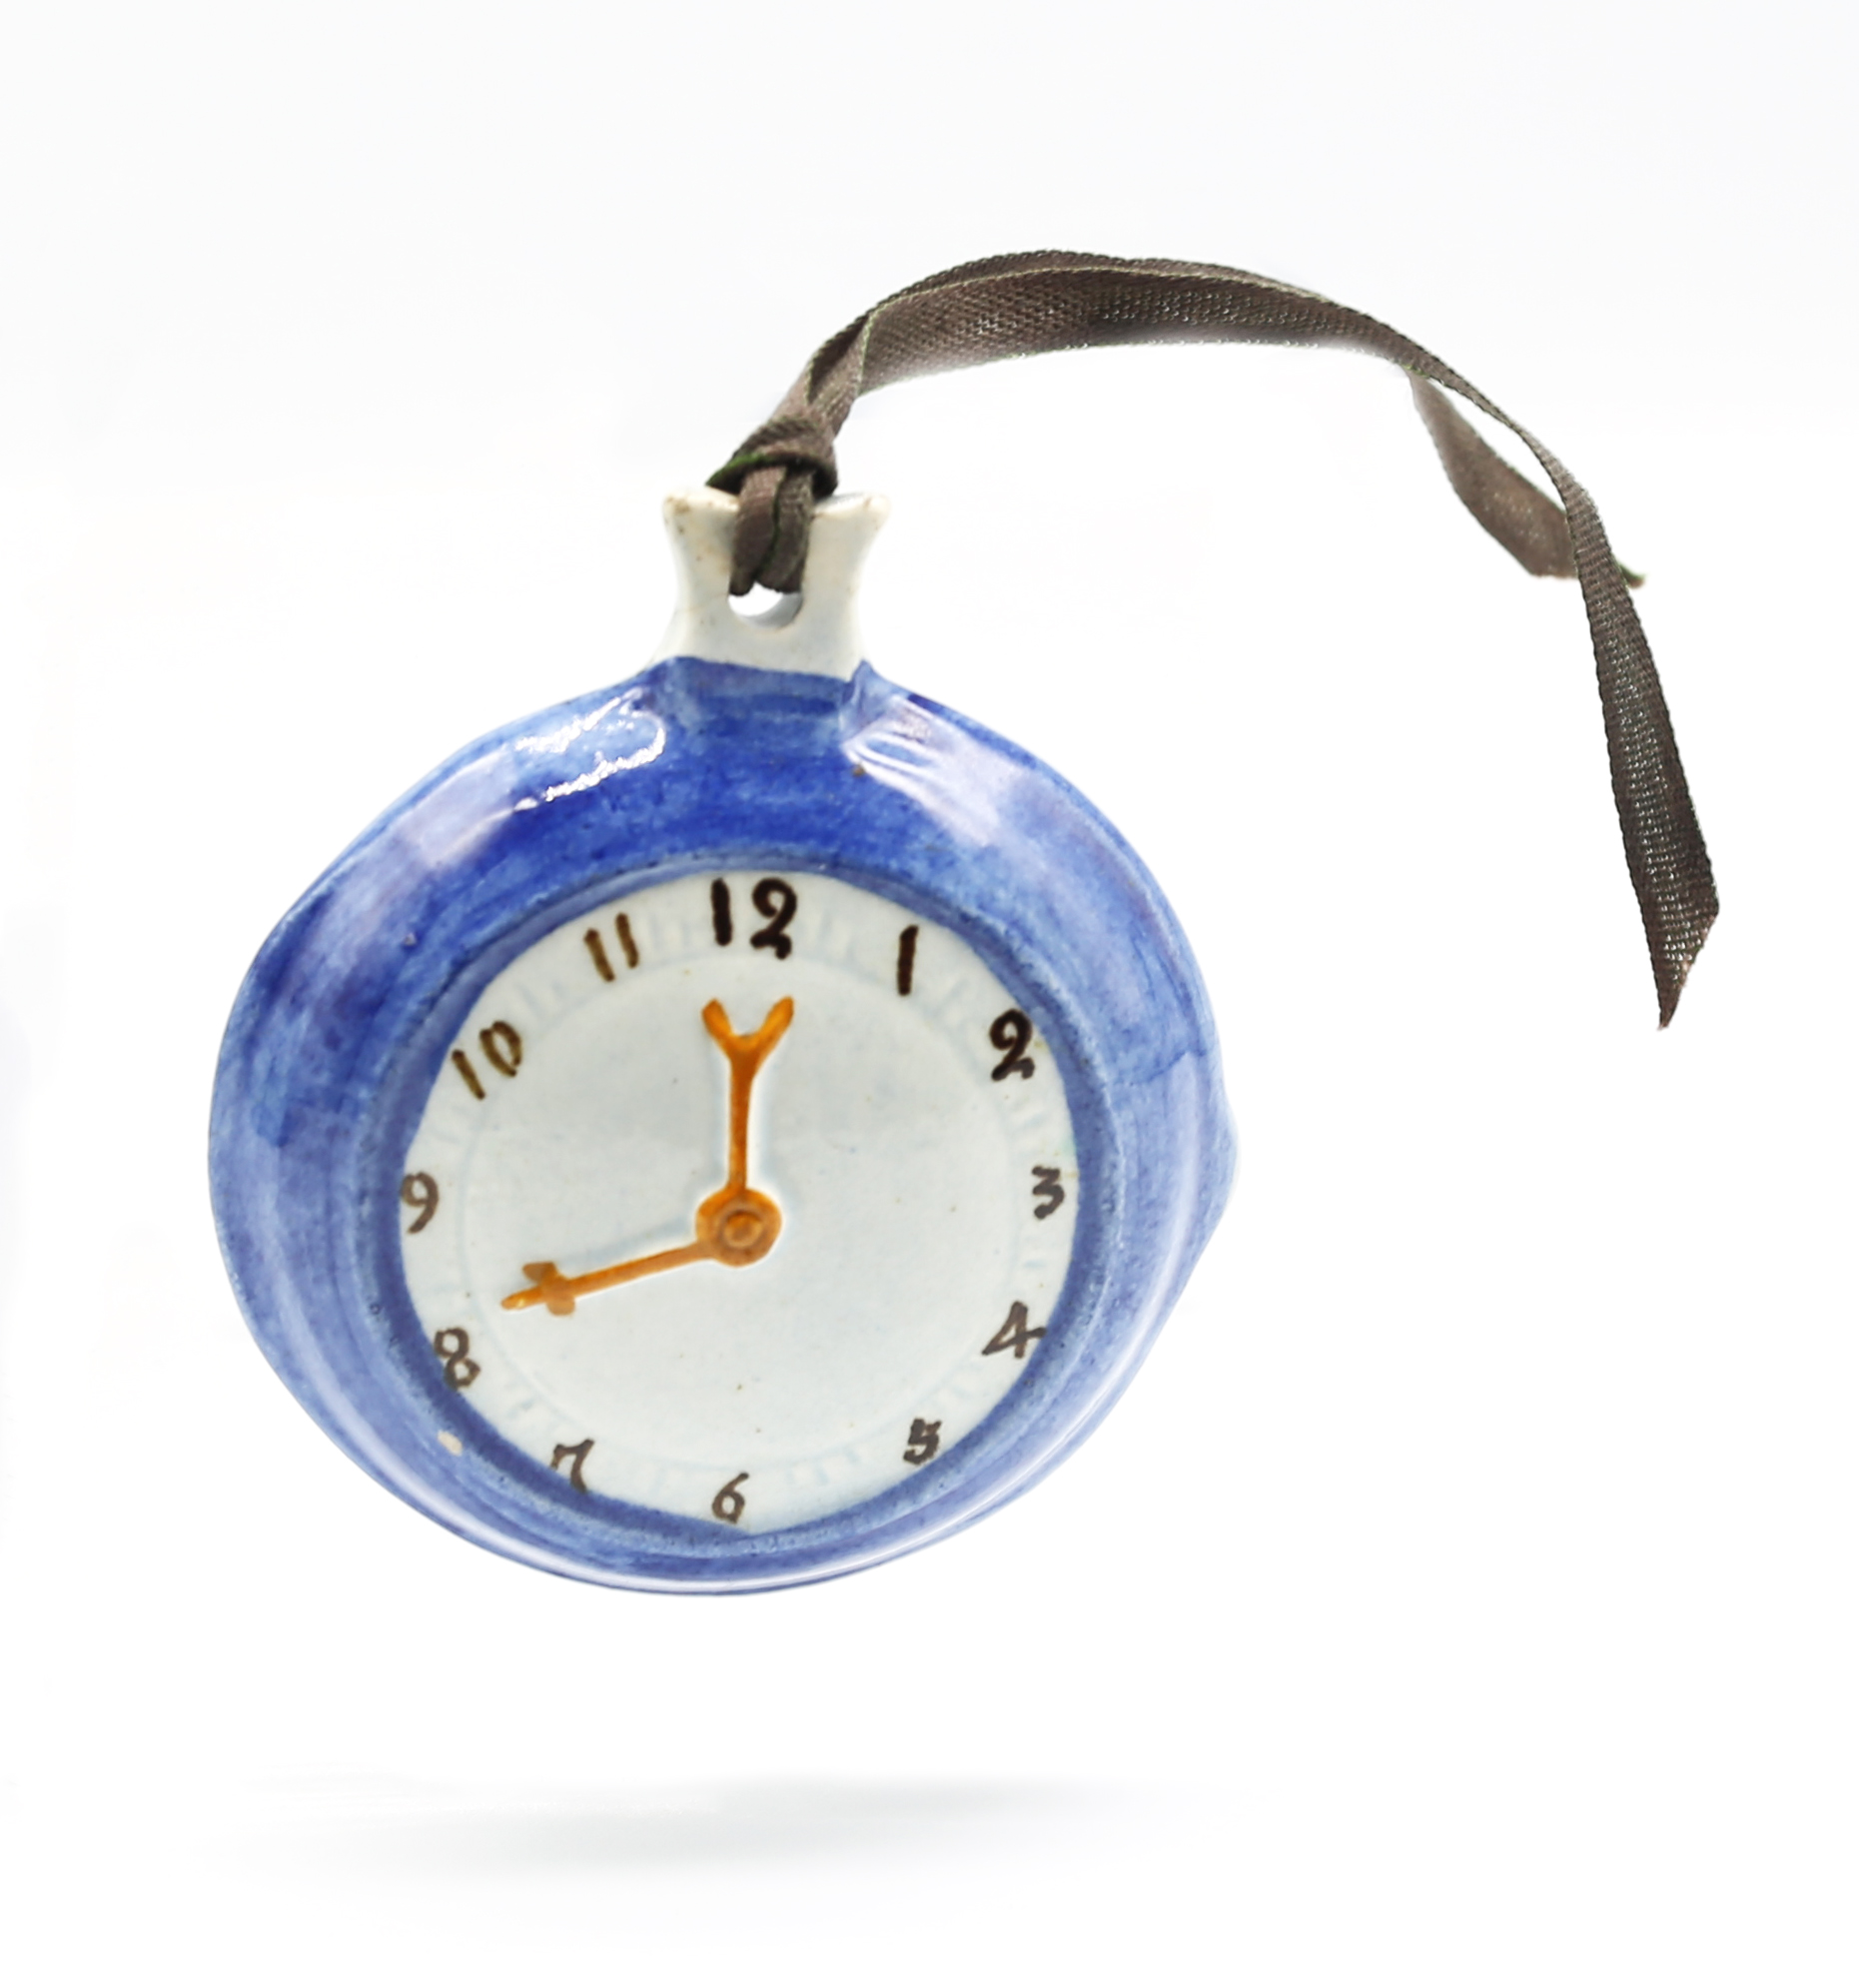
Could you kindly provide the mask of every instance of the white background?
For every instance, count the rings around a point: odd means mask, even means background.
[[[1853,1976],[1859,1534],[1853,1228],[1852,13],[1829,4],[1286,5],[350,5],[13,7],[0,45],[0,635],[8,748],[0,815],[5,1889],[0,1959],[20,1982],[645,1982],[1849,1983]],[[635,1597],[549,1580],[462,1544],[371,1486],[301,1414],[246,1338],[218,1266],[205,1197],[204,1122],[219,1028],[270,923],[363,823],[458,742],[642,661],[671,606],[657,499],[717,464],[829,331],[893,287],[974,255],[1049,245],[1229,261],[1328,292],[1427,343],[1543,436],[1592,488],[1642,595],[1722,886],[1725,916],[1663,1038],[1618,848],[1578,595],[1519,572],[1453,502],[1396,373],[1350,355],[1206,349],[1062,357],[898,388],[854,414],[845,481],[895,497],[865,597],[874,660],[1046,755],[1129,832],[1180,909],[1215,994],[1244,1148],[1235,1207],[1155,1356],[1103,1433],[1041,1491],[953,1543],[837,1585],[730,1603]]]

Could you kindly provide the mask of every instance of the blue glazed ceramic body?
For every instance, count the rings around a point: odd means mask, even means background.
[[[476,741],[390,809],[310,890],[263,947],[238,1000],[223,1047],[212,1116],[212,1188],[223,1247],[245,1313],[269,1360],[329,1435],[378,1481],[462,1536],[543,1569],[615,1585],[710,1591],[780,1586],[847,1572],[939,1538],[1031,1487],[1088,1434],[1128,1383],[1216,1223],[1230,1185],[1234,1154],[1209,1006],[1185,939],[1154,882],[1117,832],[1068,784],[1020,748],[860,667],[849,680],[678,657]],[[804,1524],[752,1532],[580,1491],[512,1446],[444,1383],[402,1270],[400,1181],[420,1113],[473,1000],[539,934],[624,891],[700,872],[746,866],[838,878],[873,890],[961,935],[1035,1023],[1064,1082],[1078,1154],[1078,1208],[1069,1268],[1039,1355],[977,1430],[880,1495]]]

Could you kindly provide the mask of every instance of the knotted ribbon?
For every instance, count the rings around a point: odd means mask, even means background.
[[[976,261],[925,279],[885,299],[821,345],[774,412],[708,481],[739,498],[730,590],[739,595],[755,584],[790,593],[802,585],[813,505],[837,487],[836,438],[859,395],[921,375],[1051,351],[1157,341],[1343,346],[1387,359],[1407,372],[1413,397],[1453,490],[1478,522],[1532,574],[1577,577],[1588,617],[1623,845],[1645,928],[1663,1028],[1718,911],[1714,882],[1655,666],[1628,589],[1639,581],[1617,563],[1593,500],[1554,456],[1454,370],[1376,319],[1289,284],[1218,266],[1039,251]],[[1560,504],[1497,456],[1440,391],[1445,388],[1515,435],[1539,464]]]

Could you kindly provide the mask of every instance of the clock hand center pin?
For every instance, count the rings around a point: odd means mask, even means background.
[[[760,1027],[747,1036],[736,1035],[721,1002],[712,999],[701,1012],[704,1025],[728,1062],[730,1072],[728,1173],[725,1185],[702,1201],[695,1214],[693,1243],[571,1278],[562,1277],[554,1262],[537,1262],[522,1266],[529,1285],[503,1298],[502,1309],[517,1310],[541,1304],[554,1316],[571,1316],[579,1297],[692,1263],[711,1260],[735,1269],[759,1261],[775,1245],[783,1220],[775,1201],[747,1185],[747,1150],[750,1101],[755,1078],[793,1020],[794,1002],[786,996],[771,1008]]]

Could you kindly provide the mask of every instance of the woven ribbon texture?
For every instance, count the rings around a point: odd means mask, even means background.
[[[1664,1026],[1718,911],[1714,883],[1656,669],[1628,588],[1638,582],[1617,563],[1592,499],[1555,457],[1454,370],[1376,319],[1289,284],[1218,266],[1040,251],[985,260],[934,275],[882,301],[821,346],[772,415],[708,481],[740,498],[731,589],[740,595],[756,584],[789,593],[802,584],[813,504],[837,487],[836,438],[859,395],[909,378],[1044,352],[1158,341],[1344,346],[1399,365],[1454,491],[1479,523],[1531,573],[1578,578],[1588,617],[1624,851],[1643,919]],[[1446,389],[1513,434],[1530,451],[1556,495],[1552,499],[1492,451],[1440,390]]]

